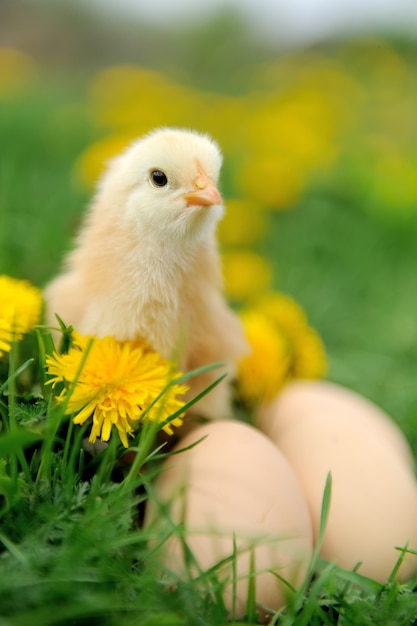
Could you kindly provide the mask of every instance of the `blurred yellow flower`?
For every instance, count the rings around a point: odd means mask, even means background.
[[[242,200],[237,199],[225,200],[225,215],[219,224],[218,231],[219,239],[222,244],[229,246],[239,246],[252,244],[261,240],[267,230],[267,217],[264,213],[259,211],[252,205]]]
[[[300,166],[288,157],[280,157],[278,154],[272,157],[264,157],[260,155],[246,162],[237,173],[236,185],[240,193],[249,198],[261,208],[274,209],[285,209],[291,207],[300,198],[305,186],[305,176]]]
[[[260,255],[254,252],[253,251],[228,251],[223,254],[223,272],[225,283],[225,292],[232,301],[243,301],[268,289],[272,278],[272,269],[269,263]]]
[[[327,370],[327,361],[324,346],[317,332],[309,326],[306,314],[300,305],[291,297],[278,292],[272,292],[262,295],[257,301],[256,307],[280,328],[285,335],[291,348],[292,355],[289,376],[296,378],[320,378],[324,376]]]
[[[290,364],[287,340],[278,327],[263,314],[255,310],[249,310],[241,313],[241,317],[251,350],[250,354],[242,358],[238,367],[238,388],[239,394],[243,400],[250,404],[255,404],[265,400],[272,399],[285,382]]]
[[[253,308],[243,311],[241,315],[247,338],[252,352],[241,360],[238,370],[238,389],[241,397],[249,404],[255,404],[265,400],[271,400],[288,380],[299,378],[311,379],[323,377],[327,369],[326,355],[322,341],[316,331],[309,326],[304,311],[292,298],[280,293],[272,292],[259,298]]]
[[[323,378],[326,374],[328,367],[325,349],[321,338],[317,332],[311,327],[304,327],[303,331],[296,339],[294,337],[292,366],[290,370],[290,377],[298,379],[314,379]]]
[[[40,289],[30,284],[28,281],[16,279],[4,275],[0,277],[0,356],[10,351],[13,341],[19,341],[23,335],[30,331],[40,320],[42,309],[42,295]]]
[[[208,94],[205,99],[202,99],[200,108],[198,112],[198,118],[202,129],[203,129],[217,140],[224,150],[231,153],[239,151],[244,147],[244,134],[241,129],[249,122],[251,112],[247,110],[244,98],[226,96],[217,94]],[[197,112],[194,110],[193,115],[195,116]]]
[[[5,95],[12,94],[28,85],[33,79],[36,73],[36,68],[34,60],[29,56],[23,52],[12,48],[0,48],[0,97]]]
[[[252,117],[245,130],[249,148],[254,153],[260,153],[272,156],[277,153],[283,156],[288,155],[297,159],[301,165],[305,163],[311,165],[321,161],[329,143],[340,128],[340,122],[339,101],[331,94],[310,85],[304,85],[301,81],[286,86],[279,94],[272,91],[261,100],[253,104]]]
[[[163,430],[169,434],[173,433],[172,427],[181,426],[183,417],[178,416],[165,425],[164,421],[184,406],[184,402],[176,397],[185,394],[189,387],[179,384],[171,384],[178,372],[174,374],[172,364],[163,359],[144,342],[136,341],[117,342],[113,337],[93,338],[74,333],[74,342],[67,354],[55,353],[47,358],[47,373],[52,376],[49,382],[54,386],[58,383],[65,382],[65,387],[56,398],[59,403],[67,402],[66,414],[76,414],[73,420],[75,424],[83,424],[92,416],[92,429],[88,440],[93,444],[99,436],[103,441],[108,441],[114,425],[124,446],[128,447],[128,435],[131,437],[144,419],[160,423]],[[165,389],[165,391],[152,407],[150,406]]]
[[[190,121],[201,107],[201,98],[199,93],[187,87],[177,84],[164,75],[148,68],[132,65],[116,65],[104,69],[98,72],[90,84],[90,98],[95,120],[100,126],[122,132],[133,132],[139,136],[157,126],[190,126]]]
[[[136,137],[133,133],[125,133],[112,135],[91,144],[81,154],[75,164],[74,171],[75,180],[84,188],[89,190],[93,188],[104,171],[107,163],[114,157],[121,153]]]
[[[291,297],[279,292],[268,292],[260,296],[256,301],[256,308],[269,318],[279,327],[283,328],[288,335],[295,338],[308,324],[306,315],[302,308]]]

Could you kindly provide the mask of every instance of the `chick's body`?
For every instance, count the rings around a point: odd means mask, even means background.
[[[45,292],[49,320],[53,323],[55,313],[82,333],[103,336],[111,335],[120,340],[144,338],[165,358],[174,358],[185,372],[221,360],[228,372],[233,375],[236,361],[247,349],[239,320],[227,305],[221,293],[222,277],[215,235],[216,224],[222,214],[221,199],[216,187],[221,163],[220,151],[208,137],[190,131],[160,129],[138,141],[110,163],[81,229],[75,249],[68,255],[66,271],[48,285]],[[211,418],[227,417],[230,412],[230,376],[197,403],[195,412]],[[217,369],[190,380],[190,398],[207,386],[219,373]]]

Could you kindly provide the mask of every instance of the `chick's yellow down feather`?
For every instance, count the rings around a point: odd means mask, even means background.
[[[195,132],[176,129],[158,129],[134,143],[122,154],[110,162],[81,228],[74,249],[67,257],[65,271],[46,286],[45,293],[49,323],[54,324],[56,312],[67,325],[72,325],[81,333],[103,337],[111,335],[120,340],[146,339],[164,358],[174,358],[184,372],[219,361],[225,364],[228,377],[195,405],[194,412],[210,418],[230,417],[230,380],[234,373],[236,361],[246,350],[246,341],[238,318],[227,305],[222,295],[222,281],[220,261],[215,236],[216,224],[222,215],[223,207],[217,184],[221,163],[221,154],[216,144],[206,136]],[[190,379],[190,397],[194,396],[223,372],[217,369]]]

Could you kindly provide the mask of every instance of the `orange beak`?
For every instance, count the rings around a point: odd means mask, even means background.
[[[183,196],[187,202],[187,206],[210,206],[222,203],[222,200],[220,194],[212,180],[204,172],[198,163],[198,168],[199,172],[197,176],[193,181],[193,191],[185,193]]]

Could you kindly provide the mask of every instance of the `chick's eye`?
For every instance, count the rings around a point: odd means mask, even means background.
[[[168,181],[166,174],[163,171],[159,170],[153,170],[150,175],[150,178],[153,185],[157,187],[163,187],[167,185]]]

